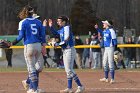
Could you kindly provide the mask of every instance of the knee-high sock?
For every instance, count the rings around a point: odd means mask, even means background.
[[[26,81],[27,84],[30,84],[30,81],[29,76]]]
[[[39,73],[41,72],[37,71],[36,71],[38,79],[38,84],[39,82]]]
[[[111,79],[113,79],[114,81],[115,72],[116,71],[112,70],[110,71]]]
[[[72,87],[72,78],[67,78],[68,82],[68,88],[71,89]]]
[[[108,79],[109,67],[110,66],[105,65],[104,68],[104,76],[107,80]]]
[[[29,88],[32,89],[33,89],[33,85],[31,81],[30,79],[30,81]]]
[[[105,78],[108,79],[108,75],[109,71],[104,71]]]
[[[26,81],[27,84],[29,84],[29,88],[32,89],[33,89],[32,83],[30,77],[29,79],[29,75]]]
[[[37,72],[34,72],[30,74],[31,84],[33,88],[34,91],[36,91],[38,87],[38,81]]]
[[[77,84],[78,86],[82,86],[82,85],[77,75],[75,74],[73,77],[73,78]]]

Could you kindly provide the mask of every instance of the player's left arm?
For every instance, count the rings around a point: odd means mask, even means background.
[[[117,39],[115,31],[112,29],[110,29],[112,42],[113,46],[116,46],[117,44]]]
[[[59,46],[61,46],[65,44],[67,44],[68,39],[69,41],[70,33],[70,27],[69,26],[65,26],[64,29],[64,40],[59,43]]]

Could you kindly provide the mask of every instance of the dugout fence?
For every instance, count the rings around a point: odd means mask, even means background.
[[[119,44],[116,46],[120,48],[131,47],[136,48],[140,48],[140,44]],[[77,48],[100,48],[100,46],[98,45],[78,45],[73,47]],[[24,48],[24,46],[11,46],[13,47],[9,47],[14,49],[19,48]],[[46,48],[54,48],[51,46],[46,46]],[[58,48],[60,48],[59,46]]]
[[[132,47],[137,49],[138,50],[139,50],[139,51],[137,51],[136,52],[136,56],[138,57],[137,60],[135,60],[131,61],[131,63],[133,67],[134,68],[138,68],[136,67],[140,66],[140,55],[139,57],[140,53],[139,52],[140,52],[140,48],[140,44],[118,44],[119,45],[117,47],[121,48],[125,48]],[[100,48],[100,46],[98,45],[78,45],[73,47],[77,48]],[[16,49],[22,49],[25,47],[23,46],[12,46],[9,48]],[[51,46],[46,46],[46,48],[54,48]],[[60,48],[59,46],[58,48]],[[1,48],[1,50],[2,50],[2,49]]]

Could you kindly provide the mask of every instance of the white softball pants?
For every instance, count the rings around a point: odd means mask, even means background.
[[[63,52],[63,59],[66,73],[68,78],[73,78],[74,74],[75,76],[75,71],[73,70],[74,60],[76,56],[76,51],[74,47],[72,47],[68,49],[64,49]]]
[[[105,71],[109,71],[110,68],[110,71],[114,70],[114,47],[105,47],[103,58],[103,66]]]
[[[24,55],[27,66],[27,69],[29,73],[36,72],[37,68],[36,70],[35,64],[39,61],[38,60],[41,54],[41,47],[42,47],[40,43],[34,43],[32,44],[28,44],[24,46]],[[43,64],[42,62],[41,64]]]

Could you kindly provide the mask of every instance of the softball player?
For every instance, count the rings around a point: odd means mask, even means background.
[[[84,91],[84,87],[81,83],[78,77],[73,69],[74,60],[76,56],[76,51],[74,47],[74,40],[72,32],[70,30],[70,25],[68,23],[69,19],[65,16],[60,16],[59,18],[58,16],[57,23],[60,28],[57,32],[52,26],[52,21],[53,20],[49,19],[49,26],[51,30],[51,32],[55,35],[59,35],[60,37],[61,42],[59,43],[55,43],[54,46],[61,46],[61,47],[63,50],[63,58],[65,70],[67,75],[67,79],[68,85],[66,89],[62,90],[60,90],[60,93],[71,93],[73,92],[72,87],[72,80],[74,79],[78,86],[78,87],[75,93],[82,93]]]
[[[34,14],[34,9],[30,6],[25,6],[21,11],[19,14],[19,17],[22,19],[19,23],[19,28],[18,26],[19,34],[15,41],[12,42],[12,45],[15,45],[16,44],[23,39],[24,39],[24,55],[27,66],[27,67],[29,74],[29,79],[28,77],[27,81],[30,85],[29,84],[30,89],[26,92],[29,93],[41,93],[38,89],[39,72],[37,68],[36,69],[36,64],[41,64],[36,62],[40,62],[38,60],[39,56],[40,58],[41,52],[44,54],[46,53],[46,47],[45,49],[46,44],[45,35],[45,27],[43,27],[41,21],[39,21],[39,20],[32,17],[33,12]]]
[[[104,49],[103,61],[104,73],[104,78],[100,79],[100,81],[107,82],[108,82],[108,74],[110,70],[111,79],[110,83],[114,83],[115,82],[114,79],[115,70],[114,69],[114,57],[113,59],[114,55],[114,48],[117,44],[116,34],[114,30],[113,29],[112,27],[111,29],[111,23],[110,23],[106,20],[107,21],[102,21],[103,25],[104,31],[101,31],[98,27],[98,25],[95,25],[95,27],[98,31],[98,32],[102,34],[103,38],[104,45],[103,43]]]

